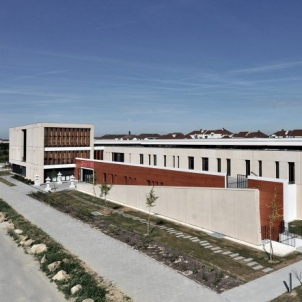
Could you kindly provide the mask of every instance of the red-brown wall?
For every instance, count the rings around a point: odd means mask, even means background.
[[[274,236],[273,240],[278,240],[279,230],[279,226],[283,219],[283,183],[260,180],[248,179],[248,188],[255,188],[259,189],[260,199],[260,220],[262,231],[262,239],[267,238],[267,233],[266,235],[264,229],[267,225],[268,230],[270,209],[269,209],[268,205],[270,205],[274,197],[275,189],[277,194],[276,199],[276,203],[281,210],[279,211],[281,216],[275,224]]]
[[[165,169],[142,166],[135,166],[124,164],[111,163],[98,161],[85,161],[77,159],[76,162],[75,176],[78,178],[80,167],[94,169],[97,176],[97,182],[101,183],[105,181],[109,184],[132,185],[146,185],[155,186],[159,185],[168,186],[205,187],[225,188],[225,176],[214,175]],[[104,179],[104,174],[106,175],[106,179]]]

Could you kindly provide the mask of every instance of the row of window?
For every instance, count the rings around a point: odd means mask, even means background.
[[[44,154],[44,165],[48,165],[65,164],[73,164],[75,163],[75,159],[76,157],[85,158],[90,158],[90,151],[86,150],[82,150],[84,151],[45,151]]]

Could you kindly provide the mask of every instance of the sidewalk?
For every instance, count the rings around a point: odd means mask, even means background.
[[[144,255],[122,243],[60,212],[25,195],[34,189],[21,183],[13,187],[8,187],[0,182],[0,197],[9,204],[17,211],[38,226],[86,263],[101,276],[113,282],[126,295],[130,296],[136,302],[155,302],[159,301],[172,302],[195,301],[223,302],[228,300],[214,292],[181,275],[173,270]]]
[[[289,272],[293,273],[293,287],[300,285],[293,271],[302,272],[302,261],[279,270],[241,286],[228,291],[220,295],[215,293],[148,257],[88,226],[60,212],[25,195],[27,193],[33,190],[33,188],[18,182],[17,186],[9,187],[0,183],[0,197],[14,208],[21,214],[38,226],[85,262],[101,276],[113,282],[127,295],[133,298],[135,302],[155,302],[159,301],[172,302],[210,301],[257,302],[268,301],[286,292],[284,281],[288,284]]]

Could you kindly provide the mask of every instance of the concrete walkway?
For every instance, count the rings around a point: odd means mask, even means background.
[[[229,301],[262,302],[269,301],[287,291],[283,281],[288,282],[289,272],[302,271],[302,261],[277,271],[272,272],[265,276],[219,295],[185,277],[139,252],[60,212],[25,195],[34,189],[18,182],[16,187],[9,187],[0,183],[0,197],[13,207],[21,214],[38,226],[85,262],[99,274],[114,283],[127,295],[133,298],[135,302],[162,301],[172,302],[195,301]],[[300,285],[300,283],[293,273],[293,287]]]

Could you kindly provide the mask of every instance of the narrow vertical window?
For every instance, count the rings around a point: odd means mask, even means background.
[[[208,159],[207,157],[203,157],[202,160],[202,170],[204,171],[208,171],[209,170]]]
[[[173,168],[175,168],[175,156],[173,156]]]
[[[166,156],[165,154],[163,160],[164,158],[164,167],[166,167]]]
[[[246,177],[250,175],[250,160],[246,160],[245,162],[246,164]]]
[[[153,161],[155,167],[157,164],[157,155],[153,155]]]
[[[290,162],[288,163],[289,165],[289,183],[295,183],[295,166],[294,162]]]
[[[227,159],[227,175],[230,176],[231,174],[231,159]]]
[[[221,158],[217,158],[217,172],[221,172]]]
[[[279,176],[279,162],[275,162],[276,173],[276,177],[278,180]]]
[[[181,167],[180,166],[180,160],[178,155],[177,157],[177,168]]]
[[[148,158],[149,165],[151,165],[151,155],[149,153]]]
[[[262,162],[260,159],[258,163],[259,163],[259,176],[262,177]]]
[[[188,158],[188,169],[190,169],[194,170],[194,157],[190,156]]]
[[[144,155],[142,154],[140,154],[140,164],[143,165],[144,163]]]

